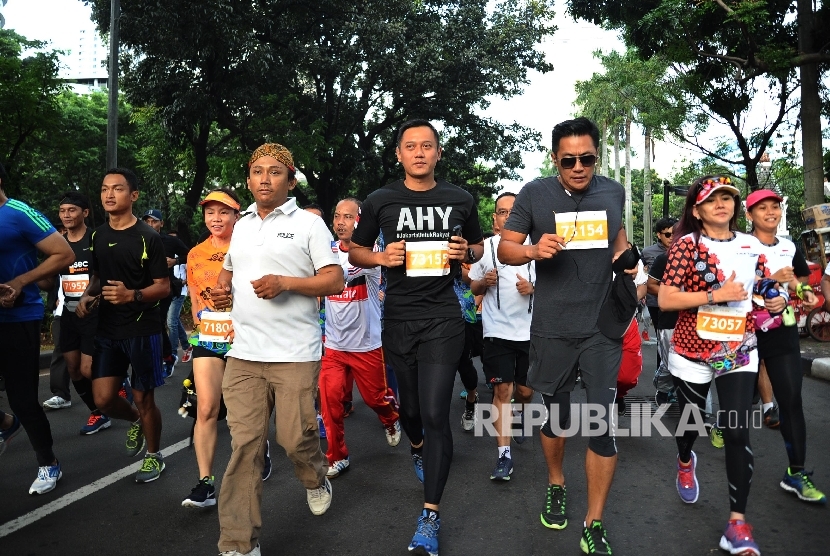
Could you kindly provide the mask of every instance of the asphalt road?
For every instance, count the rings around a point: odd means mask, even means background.
[[[171,454],[169,448],[188,438],[192,421],[178,417],[179,386],[190,365],[180,364],[173,378],[156,395],[165,420],[162,444],[167,468],[157,482],[138,485],[124,468],[140,463],[122,454],[127,425],[121,421],[98,434],[82,438],[77,432],[89,415],[78,399],[70,409],[49,412],[57,453],[65,473],[56,490],[43,496],[28,496],[28,488],[36,474],[36,461],[24,433],[16,437],[0,460],[0,556],[107,554],[127,556],[217,554],[218,519],[216,510],[185,509],[179,504],[198,480],[194,453],[187,447]],[[352,464],[350,472],[333,481],[333,504],[324,517],[310,514],[303,490],[282,450],[271,442],[274,473],[264,487],[262,549],[265,555],[405,555],[423,499],[421,486],[413,474],[405,438],[397,448],[388,448],[379,422],[355,394],[356,412],[345,421]],[[546,485],[546,472],[538,437],[512,447],[515,471],[510,482],[496,484],[488,479],[497,458],[495,440],[463,432],[459,424],[464,402],[457,397],[462,385],[457,380],[452,409],[455,455],[441,507],[441,556],[492,554],[580,554],[579,539],[587,501],[583,462],[587,441],[578,437],[569,441],[565,461],[570,523],[564,531],[547,530],[538,522]],[[700,555],[720,553],[717,544],[729,513],[723,453],[701,437],[696,446],[701,496],[695,506],[681,503],[675,489],[675,444],[672,438],[652,437],[618,438],[619,461],[604,520],[615,555],[655,554]],[[781,433],[763,428],[751,432],[756,467],[747,515],[764,555],[828,554],[829,507],[806,505],[777,486],[787,464]],[[803,391],[808,425],[808,469],[815,467],[814,483],[830,493],[830,431],[830,383],[806,378]],[[227,426],[221,423],[215,470],[219,487],[231,451]],[[644,346],[645,370],[632,396],[652,396],[650,380],[655,358],[653,346]],[[50,397],[47,378],[40,381],[41,400]],[[0,409],[8,409],[5,393],[0,393]],[[629,429],[630,417],[621,417],[619,425]],[[673,432],[674,421],[668,417],[663,420]],[[579,390],[574,399],[585,399]]]

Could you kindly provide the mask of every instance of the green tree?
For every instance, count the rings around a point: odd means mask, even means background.
[[[493,194],[499,179],[516,179],[515,168],[521,167],[520,151],[536,148],[541,136],[516,124],[505,125],[479,115],[491,96],[509,98],[521,92],[531,70],[546,72],[552,68],[534,46],[553,31],[551,1],[507,0],[489,9],[487,0],[360,0],[350,3],[328,0],[307,4],[284,0],[264,0],[256,3],[215,0],[175,0],[163,2],[144,0],[124,4],[121,30],[124,47],[124,88],[132,104],[158,107],[164,128],[173,143],[192,145],[195,167],[184,205],[195,208],[209,175],[209,156],[228,145],[248,152],[265,140],[273,140],[291,147],[298,168],[306,177],[308,186],[296,191],[301,202],[314,198],[328,213],[337,199],[348,194],[362,196],[400,175],[394,152],[394,131],[405,120],[418,116],[441,123],[444,156],[437,170],[441,177],[470,188],[475,196]],[[109,24],[109,1],[84,0],[93,6],[94,19],[102,30]]]
[[[25,177],[17,167],[20,158],[25,156],[27,150],[35,149],[38,134],[55,129],[56,117],[59,112],[58,98],[64,86],[58,78],[59,62],[59,51],[44,52],[45,43],[29,40],[11,30],[0,29],[0,131],[0,157],[9,174],[9,181],[3,185],[9,194],[17,195]]]

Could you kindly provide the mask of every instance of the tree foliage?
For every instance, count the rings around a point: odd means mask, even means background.
[[[190,149],[194,164],[189,187],[183,196],[185,205],[193,209],[212,173],[208,158],[225,149],[249,152],[265,140],[283,143],[292,150],[297,167],[306,177],[308,186],[296,192],[301,203],[315,199],[328,213],[338,199],[348,194],[363,196],[400,175],[394,152],[394,131],[405,120],[419,116],[441,125],[444,156],[437,170],[440,176],[460,185],[475,184],[471,189],[476,196],[495,193],[498,180],[518,177],[513,169],[521,167],[520,151],[536,148],[539,135],[516,124],[502,124],[480,115],[492,96],[508,98],[521,92],[530,70],[545,72],[552,68],[534,46],[553,31],[551,2],[539,0],[504,0],[491,7],[486,0],[359,0],[349,3],[332,0],[301,4],[290,0],[235,1],[219,0],[136,1],[122,4],[121,35],[123,47],[124,89],[134,106],[153,107],[171,146]],[[109,1],[84,0],[93,7],[93,17],[102,31],[109,25]]]

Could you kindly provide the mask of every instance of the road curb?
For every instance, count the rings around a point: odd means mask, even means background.
[[[830,357],[812,357],[808,355],[802,354],[802,366],[803,374],[810,377],[830,381]]]
[[[49,369],[53,353],[53,350],[47,351],[40,351],[39,368],[42,369]]]

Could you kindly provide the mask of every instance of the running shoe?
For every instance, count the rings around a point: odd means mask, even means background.
[[[322,417],[320,413],[317,414],[317,418],[319,433],[319,437],[323,439],[327,438],[325,426]]]
[[[183,349],[183,354],[181,360],[182,363],[187,363],[191,361],[193,352],[193,346],[188,346],[184,351]]]
[[[665,405],[669,403],[669,393],[667,392],[657,391],[655,395],[655,405],[660,406]]]
[[[8,429],[0,430],[0,455],[2,455],[6,449],[11,440],[19,433],[21,428],[19,419],[14,415],[12,415],[12,425]]]
[[[513,467],[512,458],[503,455],[497,460],[497,464],[494,470],[490,476],[491,480],[509,481],[511,477],[510,476],[513,471]]]
[[[393,425],[385,427],[385,434],[388,445],[393,447],[398,445],[400,441],[401,437],[401,427],[399,421],[395,421]]]
[[[780,485],[783,489],[796,494],[803,501],[821,504],[825,504],[827,501],[825,494],[818,490],[813,483],[810,477],[812,472],[799,471],[793,474],[788,467],[786,474],[780,483]]]
[[[525,411],[519,411],[520,422],[519,423],[519,430],[513,429],[512,434],[513,439],[515,440],[518,445],[524,443],[527,438],[525,435]]]
[[[760,556],[760,550],[753,538],[751,525],[741,520],[729,520],[725,531],[720,540],[719,546],[723,550],[728,552],[733,555],[746,556]]]
[[[57,483],[62,477],[61,466],[59,462],[57,464],[48,466],[42,466],[38,468],[38,474],[36,479],[32,484],[29,490],[29,494],[43,494],[55,489]]]
[[[164,365],[163,378],[167,379],[173,376],[175,367],[179,360],[177,355],[173,354],[169,359],[165,359],[163,362]]]
[[[56,395],[43,402],[43,407],[49,409],[56,410],[71,407],[72,404],[70,400],[67,400],[61,397]]]
[[[311,510],[314,515],[323,515],[331,505],[332,497],[332,487],[328,478],[325,478],[323,484],[319,487],[315,489],[307,489],[307,502]]]
[[[144,449],[146,443],[144,434],[139,420],[133,423],[132,423],[127,433],[126,446],[126,450],[128,457],[134,457]]]
[[[432,510],[424,509],[421,516],[419,517],[416,531],[408,547],[409,551],[419,556],[438,556],[438,534],[440,526],[440,520]]]
[[[690,465],[683,467],[678,455],[677,462],[677,470],[676,487],[681,499],[684,503],[690,504],[694,503],[698,500],[699,492],[699,485],[696,476],[696,466],[697,460],[696,455],[692,450],[691,455]]]
[[[129,377],[125,377],[125,378],[119,391],[118,395],[123,398],[129,403],[132,404],[133,402],[133,398],[131,385]]]
[[[464,389],[460,392],[460,399],[464,399],[466,400],[467,395],[467,391],[468,390]]]
[[[582,536],[580,542],[580,548],[585,554],[594,555],[611,555],[612,551],[607,539],[607,533],[603,526],[601,521],[597,520],[593,520],[590,525],[583,528]]]
[[[145,483],[154,481],[159,478],[160,474],[165,468],[163,458],[160,453],[146,455],[142,465],[135,477],[135,481],[138,483]]]
[[[91,435],[96,433],[111,426],[111,420],[105,415],[98,413],[91,413],[87,422],[80,430],[80,435]]]
[[[200,480],[187,497],[182,502],[182,507],[194,507],[203,508],[216,505],[215,487],[211,478],[206,476]]]
[[[228,551],[224,551],[219,554],[219,556],[261,556],[260,544],[257,544],[251,551],[246,553],[242,553],[236,550]]]
[[[566,487],[558,485],[549,485],[546,492],[545,506],[540,516],[543,526],[553,529],[561,530],[567,526],[566,507]]]
[[[719,427],[715,426],[712,426],[709,432],[709,436],[712,446],[719,449],[723,448],[724,446],[723,430]]]
[[[264,464],[262,473],[261,477],[263,482],[267,480],[270,476],[272,472],[272,463],[270,455],[270,442],[266,439],[266,449],[264,459]]]
[[[326,476],[329,478],[335,478],[346,472],[350,469],[350,463],[349,458],[347,455],[345,459],[338,460],[330,464]]]
[[[778,427],[780,423],[779,412],[778,406],[774,405],[765,411],[763,419],[765,426],[772,429]]]
[[[416,476],[421,483],[425,482],[424,481],[424,477],[423,460],[422,453],[413,453],[411,455]]]
[[[471,431],[474,429],[476,421],[476,405],[478,401],[478,394],[476,394],[474,402],[469,402],[465,401],[465,410],[462,415],[461,420],[462,427],[464,431]]]
[[[353,402],[351,401],[344,401],[343,404],[343,417],[345,418],[349,416],[353,413],[354,409]]]

